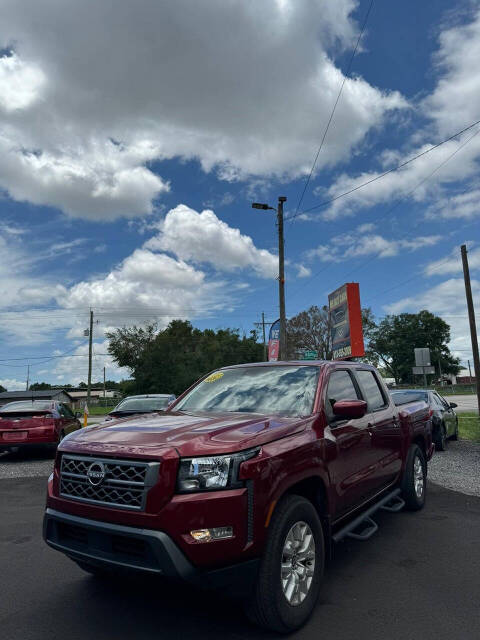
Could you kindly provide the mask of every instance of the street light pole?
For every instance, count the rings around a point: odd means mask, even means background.
[[[287,355],[287,344],[285,302],[285,284],[284,261],[284,222],[283,205],[287,198],[283,196],[279,196],[278,201],[278,206],[275,210],[275,208],[263,203],[252,203],[252,208],[264,210],[271,210],[276,211],[277,215],[279,266],[279,273],[278,277],[279,287],[279,311],[280,321],[279,360],[285,360]]]

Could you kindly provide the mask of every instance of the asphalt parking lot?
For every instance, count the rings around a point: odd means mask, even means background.
[[[380,514],[375,517],[380,526],[379,532],[368,542],[348,541],[339,545],[328,569],[320,600],[314,615],[306,627],[294,635],[298,639],[358,640],[363,638],[389,640],[414,638],[460,640],[478,639],[480,586],[480,546],[477,539],[480,526],[480,499],[430,485],[427,505],[421,513]],[[270,638],[274,636],[251,626],[244,617],[238,604],[218,595],[148,579],[112,583],[95,581],[64,556],[47,547],[40,536],[46,477],[5,479],[0,480],[0,548],[3,586],[0,601],[0,635],[3,640],[101,639],[110,640],[177,637],[209,640]]]

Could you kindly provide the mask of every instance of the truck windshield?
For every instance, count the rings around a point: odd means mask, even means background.
[[[184,411],[237,412],[268,414],[278,414],[288,416],[311,415],[320,368],[315,366],[256,366],[220,370],[212,373],[187,394],[174,409]]]

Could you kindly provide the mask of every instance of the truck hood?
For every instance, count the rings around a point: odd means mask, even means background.
[[[167,448],[176,450],[180,456],[209,455],[236,452],[281,438],[305,429],[306,419],[239,413],[172,412],[168,413],[141,415],[84,428],[74,432],[63,440],[60,450],[81,453],[99,453],[112,455],[149,457],[162,456]]]

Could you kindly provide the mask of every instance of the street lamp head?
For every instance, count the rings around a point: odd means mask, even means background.
[[[252,203],[252,208],[257,209],[267,210],[271,208],[268,204],[258,203]]]

